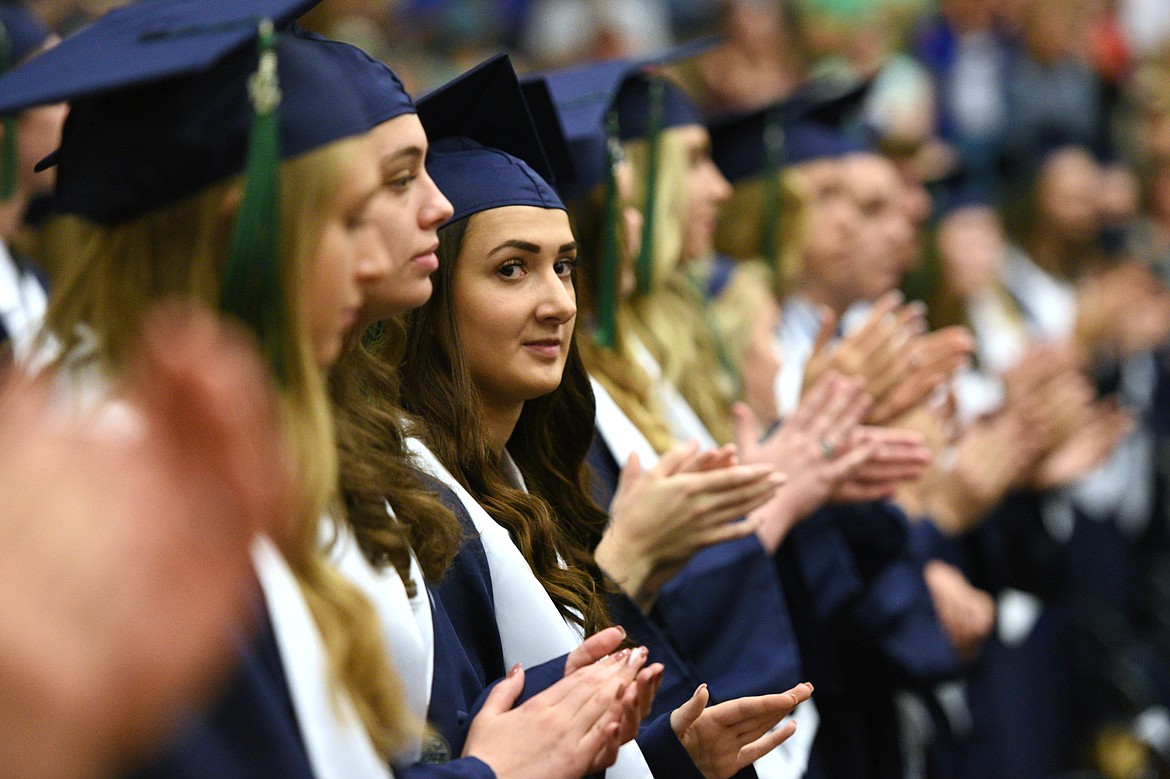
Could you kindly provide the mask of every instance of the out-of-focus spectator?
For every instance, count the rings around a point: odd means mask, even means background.
[[[689,65],[676,68],[677,75],[698,103],[711,111],[748,110],[770,104],[787,96],[801,83],[806,74],[808,56],[798,14],[792,0],[728,0],[719,28],[727,40]]]
[[[915,53],[936,78],[938,92],[937,113],[940,136],[956,147],[969,176],[986,184],[991,182],[1008,121],[1008,105],[1006,87],[1012,54],[1010,38],[999,23],[997,15],[1000,5],[996,0],[941,0],[939,16],[919,30],[915,43]]]
[[[1099,149],[1102,138],[1102,96],[1097,78],[1088,65],[1085,50],[1084,15],[1080,3],[1071,3],[1066,0],[1028,0],[1023,12],[1022,49],[1009,67],[1007,78],[1007,133],[1004,150],[1010,179],[1018,180],[1029,173],[1046,152],[1058,146],[1075,144]]]
[[[520,39],[521,47],[539,68],[555,68],[590,59],[603,59],[649,53],[666,48],[672,41],[670,7],[662,0],[548,0],[532,5]]]

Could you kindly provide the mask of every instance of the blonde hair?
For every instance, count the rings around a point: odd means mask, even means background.
[[[720,442],[729,442],[733,437],[730,415],[731,382],[720,363],[710,330],[703,317],[704,301],[701,294],[680,267],[689,187],[690,160],[682,135],[667,128],[661,134],[652,252],[654,279],[650,293],[635,296],[622,304],[623,315],[662,368],[664,379],[677,388],[715,439]],[[646,170],[648,143],[640,140],[626,143],[627,154],[635,171],[642,173]],[[635,177],[634,203],[645,203],[647,183],[644,174]]]
[[[779,300],[792,290],[804,266],[801,252],[809,234],[809,213],[807,193],[797,177],[787,171],[779,174],[780,217],[775,227],[775,245],[778,249],[775,266],[768,268],[767,283]],[[762,255],[761,239],[764,231],[763,223],[766,179],[761,176],[735,183],[731,196],[722,209],[715,235],[716,250],[738,260],[767,260]]]
[[[358,154],[358,139],[342,140],[282,163],[282,282],[285,383],[279,392],[281,426],[295,460],[298,489],[291,538],[285,552],[323,636],[333,681],[348,693],[377,750],[387,758],[417,733],[419,726],[405,708],[399,684],[391,669],[375,611],[361,593],[328,562],[319,543],[320,520],[327,510],[337,511],[337,456],[325,378],[315,358],[301,301],[306,294],[303,276],[324,230],[321,217]],[[119,373],[128,362],[142,314],[158,299],[179,296],[208,309],[216,309],[231,224],[226,204],[240,186],[239,179],[221,183],[176,203],[110,225],[96,224],[74,216],[59,217],[53,228],[62,258],[45,329],[60,341],[64,356],[76,351],[90,335],[96,348],[90,361],[110,376]]]
[[[589,333],[575,339],[582,359],[590,375],[602,385],[622,411],[660,454],[674,445],[673,436],[653,392],[650,379],[630,350],[628,340],[624,334],[629,326],[628,311],[619,308],[612,348],[599,346]],[[595,308],[599,290],[603,248],[605,244],[605,185],[601,184],[583,196],[566,204],[573,234],[578,240],[578,308],[587,313],[586,321],[596,316]],[[619,224],[611,226],[616,232],[620,265],[633,263],[625,230]]]

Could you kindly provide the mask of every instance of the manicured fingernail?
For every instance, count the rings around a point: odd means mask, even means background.
[[[611,656],[615,662],[625,661],[631,653],[631,649],[627,648],[619,651]]]
[[[632,651],[627,659],[627,664],[632,665],[639,664],[645,661],[648,656],[648,649],[644,646],[640,646]]]
[[[519,662],[511,667],[507,674],[508,678],[514,677],[518,673],[519,673],[522,667],[522,666]]]

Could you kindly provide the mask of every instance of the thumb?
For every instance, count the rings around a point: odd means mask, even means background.
[[[615,492],[615,496],[622,493],[638,481],[642,474],[640,459],[636,453],[631,453],[626,463],[620,472]]]
[[[617,650],[626,636],[626,631],[620,626],[611,626],[588,637],[575,649],[567,655],[565,672],[566,676],[601,659]]]
[[[745,402],[737,402],[732,405],[731,411],[733,418],[734,435],[737,443],[737,448],[741,454],[754,451],[757,443],[758,435],[758,422],[752,409]]]
[[[709,694],[705,683],[699,686],[689,700],[671,712],[670,719],[671,726],[676,736],[680,736],[688,730],[697,720],[702,713],[709,699]]]
[[[523,690],[525,676],[521,664],[515,664],[505,677],[496,684],[489,694],[481,709],[481,713],[501,714],[510,710]]]

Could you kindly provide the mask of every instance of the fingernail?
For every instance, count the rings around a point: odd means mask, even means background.
[[[622,625],[614,625],[620,632],[621,630],[622,638],[624,641],[628,636],[627,632]]]
[[[631,653],[631,649],[627,648],[619,651],[611,656],[615,662],[620,662],[626,660]]]
[[[507,674],[508,678],[514,677],[517,673],[519,673],[522,667],[521,663],[517,663],[510,668]]]
[[[644,646],[640,646],[632,651],[627,659],[627,664],[632,665],[639,664],[645,661],[648,656],[648,649]]]

